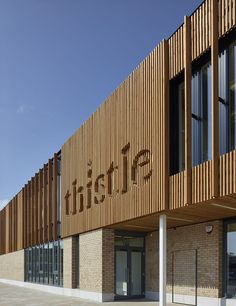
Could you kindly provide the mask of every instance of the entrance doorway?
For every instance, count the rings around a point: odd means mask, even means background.
[[[235,219],[233,220],[227,220],[225,223],[225,237],[224,241],[225,245],[225,251],[224,249],[225,255],[224,254],[225,265],[225,289],[226,297],[229,299],[236,299],[236,221]]]
[[[117,234],[115,237],[115,294],[117,299],[128,298],[140,298],[145,296],[144,288],[144,279],[145,275],[144,271],[145,261],[144,236],[138,236],[135,234]]]

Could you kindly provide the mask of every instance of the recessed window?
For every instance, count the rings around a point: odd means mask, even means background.
[[[234,220],[230,220],[225,222],[225,237],[224,235],[225,245],[224,255],[225,263],[225,283],[226,287],[225,289],[226,297],[229,298],[236,298],[236,221]]]
[[[227,48],[222,51],[219,56],[219,151],[220,155],[224,154],[232,150],[236,150],[236,92],[235,88],[236,80],[236,44],[235,42]]]
[[[211,64],[207,63],[199,69],[193,73],[192,80],[192,165],[195,166],[204,162],[212,158],[212,121],[211,119],[212,115],[211,108],[212,110],[211,95]]]
[[[171,175],[175,174],[184,170],[185,166],[185,128],[184,105],[184,82],[182,78],[181,80],[175,81],[171,84],[171,89],[170,112],[170,173]]]

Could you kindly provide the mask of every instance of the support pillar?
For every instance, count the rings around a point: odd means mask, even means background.
[[[160,296],[159,301],[159,306],[166,306],[166,216],[167,215],[163,214],[159,216],[159,292]]]

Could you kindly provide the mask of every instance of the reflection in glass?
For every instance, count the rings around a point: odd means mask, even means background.
[[[131,295],[141,295],[142,293],[142,252],[140,251],[132,251],[131,254]]]
[[[128,294],[128,265],[127,254],[128,254],[126,250],[117,250],[116,253],[116,294],[122,296],[127,296]]]
[[[230,127],[230,150],[234,150],[236,147],[236,113],[235,115],[236,107],[236,92],[235,88],[236,80],[236,46],[234,43],[229,49],[229,107],[230,123],[229,121]]]
[[[49,280],[49,284],[52,285],[53,283],[53,243],[49,243],[48,254],[48,270]]]
[[[144,245],[144,237],[139,237],[123,236],[116,236],[115,239],[115,245],[118,246],[122,246],[139,247],[143,247]]]
[[[219,71],[219,80],[218,84],[219,88],[219,151],[220,155],[224,154],[228,152],[229,142],[229,130],[228,117],[229,107],[227,95],[227,75],[226,71],[227,63],[227,52],[228,51],[224,50],[220,53],[218,61]]]
[[[184,170],[185,166],[185,145],[184,147],[185,141],[185,125],[184,106],[185,108],[184,101],[184,82],[182,81],[171,86],[171,90],[172,94],[171,93],[170,114],[170,171],[171,175],[180,172]]]
[[[220,53],[219,58],[219,149],[220,155],[227,153],[232,150],[236,150],[236,113],[235,115],[236,107],[236,92],[235,88],[236,84],[236,44],[234,43]]]
[[[44,276],[43,261],[43,246],[42,243],[39,247],[40,251],[39,252],[39,283],[43,283],[42,284],[44,283]]]
[[[145,241],[145,236],[138,236],[134,233],[125,233],[117,232],[115,236],[115,278],[116,282],[115,285],[116,290],[115,291],[117,298],[127,297],[140,297],[144,295],[144,255],[145,251],[144,247]]]
[[[227,225],[227,255],[226,262],[227,266],[226,270],[227,274],[227,280],[226,278],[227,284],[227,297],[230,298],[236,298],[236,223],[232,223]]]
[[[36,246],[35,249],[35,282],[38,283],[39,283],[39,246]]]
[[[211,104],[211,66],[209,62],[199,70],[194,73],[192,77],[192,165],[195,166],[204,162],[212,158],[212,137]]]
[[[33,282],[43,284],[48,284],[58,286],[63,286],[63,242],[60,240],[57,241],[43,244],[32,247],[25,250],[25,281]]]
[[[60,285],[63,286],[63,245],[64,243],[62,239],[60,242],[60,260],[59,258],[60,266],[59,268],[60,272]]]

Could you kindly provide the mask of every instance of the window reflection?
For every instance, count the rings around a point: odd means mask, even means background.
[[[211,104],[211,65],[212,64],[208,63],[199,70],[194,73],[192,77],[192,165],[195,166],[204,162],[212,158],[212,137]]]
[[[236,107],[236,92],[235,88],[236,84],[236,43],[233,43],[226,49],[221,52],[219,56],[219,151],[221,155],[236,149],[236,113],[235,115]]]
[[[227,297],[230,298],[236,298],[236,223],[232,223],[227,225],[227,242],[226,267],[226,277],[227,289],[226,287],[227,293]]]
[[[43,244],[29,248],[25,250],[25,281],[43,284],[46,284],[58,286],[63,286],[63,242],[60,240],[52,242]]]
[[[184,101],[184,81],[177,81],[172,84],[171,89],[170,117],[170,171],[171,175],[175,174],[184,170],[185,166],[185,132]]]
[[[236,75],[236,46],[235,44],[229,48],[229,110],[230,116],[229,120],[230,128],[230,150],[234,150],[236,147],[236,130],[235,132],[236,126],[236,118],[235,114],[236,104],[235,106],[236,100],[236,93],[235,89],[236,79],[235,73]]]

